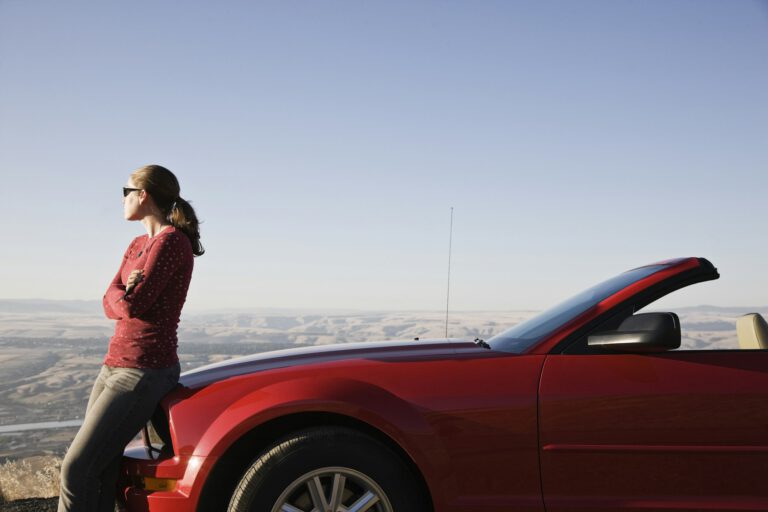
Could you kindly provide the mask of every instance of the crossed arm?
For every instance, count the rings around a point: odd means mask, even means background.
[[[143,269],[137,269],[132,272],[126,282],[122,282],[122,274],[128,259],[128,255],[131,251],[131,246],[127,249],[119,270],[110,284],[103,298],[103,307],[107,318],[118,320],[139,317],[155,303],[158,297],[167,285],[169,280],[181,264],[183,260],[182,253],[178,238],[167,236],[158,240],[151,246]]]

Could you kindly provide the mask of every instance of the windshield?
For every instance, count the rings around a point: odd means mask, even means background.
[[[530,319],[523,322],[491,338],[488,342],[493,349],[508,352],[521,353],[544,338],[553,333],[561,326],[573,320],[598,304],[603,300],[632,284],[654,273],[667,267],[667,265],[650,265],[628,271],[592,287]]]

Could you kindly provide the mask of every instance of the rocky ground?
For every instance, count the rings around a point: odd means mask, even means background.
[[[17,500],[6,504],[0,504],[0,512],[55,512],[57,509],[58,498],[34,498],[30,499]]]

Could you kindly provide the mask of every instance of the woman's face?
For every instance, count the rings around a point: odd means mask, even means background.
[[[141,194],[146,193],[141,190],[133,190],[123,197],[124,217],[127,220],[140,220],[142,217],[141,213],[142,205],[140,200]],[[130,178],[125,186],[127,188],[138,188]]]

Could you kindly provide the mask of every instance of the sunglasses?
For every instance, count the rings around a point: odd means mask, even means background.
[[[127,197],[130,193],[134,191],[139,191],[143,189],[131,188],[124,187],[122,188],[123,192],[123,197]]]

